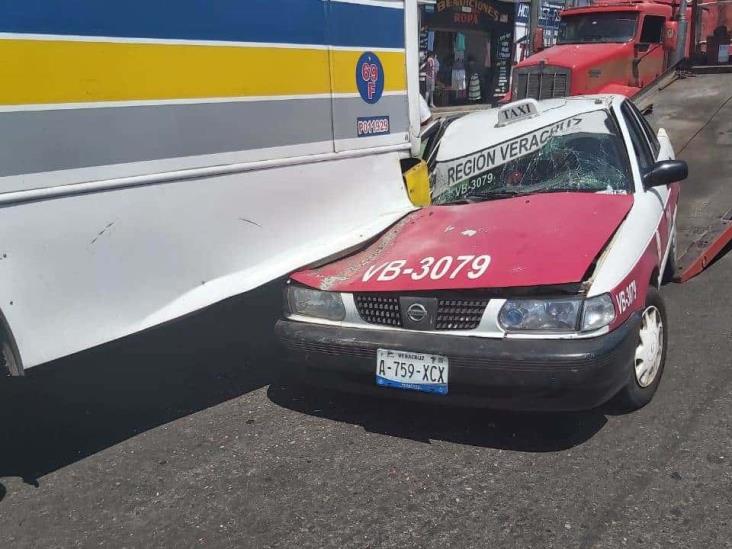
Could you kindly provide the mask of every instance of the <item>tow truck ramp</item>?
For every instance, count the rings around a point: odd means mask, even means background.
[[[648,92],[635,100],[655,126],[666,128],[678,156],[689,164],[689,183],[683,186],[677,219],[677,234],[676,253],[678,258],[676,281],[684,282],[697,275],[714,261],[715,257],[726,250],[732,240],[732,73],[703,74],[693,71],[669,74]]]

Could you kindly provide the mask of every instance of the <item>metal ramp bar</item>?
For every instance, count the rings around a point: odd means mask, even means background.
[[[656,127],[665,128],[675,148],[677,157],[689,163],[690,179],[682,184],[677,221],[676,250],[680,253],[675,281],[684,282],[697,275],[714,262],[715,257],[727,250],[732,240],[732,74],[696,75],[692,73],[685,73],[671,85],[653,85],[654,92],[642,98],[647,103],[654,103],[649,117]]]
[[[729,210],[726,214],[708,229],[698,240],[694,242],[683,256],[678,261],[678,269],[674,280],[681,283],[685,282],[702,272],[732,241],[732,210]]]

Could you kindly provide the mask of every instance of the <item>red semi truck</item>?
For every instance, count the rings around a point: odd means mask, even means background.
[[[686,0],[685,23],[679,17],[682,10],[679,0],[597,0],[590,6],[569,8],[562,11],[556,45],[538,52],[519,63],[513,68],[510,94],[504,100],[543,99],[590,94],[616,93],[631,98],[642,110],[651,107],[656,91],[672,81],[674,69],[681,59],[687,58],[694,62],[723,63],[720,48],[723,43],[727,54],[732,28],[732,0]],[[701,231],[702,236],[692,243],[690,238],[685,247],[687,251],[679,261],[677,280],[684,281],[699,273],[732,241],[732,210],[717,218],[717,208],[709,208],[709,227]],[[537,29],[532,40],[533,44],[543,44],[542,29]],[[698,82],[696,86],[703,94],[704,85]]]
[[[541,99],[593,93],[619,93],[632,98],[674,65],[674,54],[679,36],[679,3],[673,0],[635,1],[619,1],[598,0],[593,5],[566,9],[561,12],[561,21],[556,45],[538,52],[516,65],[513,70],[511,100],[530,98]],[[712,33],[717,23],[716,12],[708,9],[694,9],[694,3],[690,1],[686,10],[686,50],[684,56],[689,57],[693,36],[706,37]],[[539,34],[534,43],[543,43]]]

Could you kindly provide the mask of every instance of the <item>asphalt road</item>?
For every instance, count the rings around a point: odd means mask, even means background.
[[[671,332],[666,372],[654,402],[636,413],[619,415],[610,407],[578,414],[521,414],[431,407],[320,392],[305,393],[280,382],[278,360],[270,329],[280,309],[277,283],[174,324],[30,372],[26,379],[0,380],[0,547],[153,547],[157,546],[402,547],[732,547],[732,253],[726,254],[695,280],[664,287]],[[701,194],[689,186],[685,208]],[[713,157],[700,168],[714,174]]]
[[[316,392],[311,396],[279,384],[268,330],[278,293],[275,288],[161,330],[36,371],[26,379],[0,386],[3,416],[0,433],[0,547],[128,546],[133,547],[207,545],[211,546],[384,547],[396,546],[591,547],[645,546],[732,547],[732,379],[732,254],[727,254],[702,275],[686,284],[665,286],[671,333],[665,376],[652,404],[630,415],[615,415],[611,409],[574,414],[530,415],[429,407]],[[245,312],[262,320],[256,325],[221,331]],[[256,343],[242,341],[246,329]]]

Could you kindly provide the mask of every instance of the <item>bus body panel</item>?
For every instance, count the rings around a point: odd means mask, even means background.
[[[30,367],[151,327],[246,291],[307,264],[369,239],[412,209],[402,179],[399,160],[418,148],[417,72],[406,63],[417,55],[416,0],[264,0],[207,2],[180,0],[173,11],[165,0],[135,0],[114,4],[85,0],[9,0],[0,9],[0,57],[4,69],[0,93],[0,308],[24,366]]]

